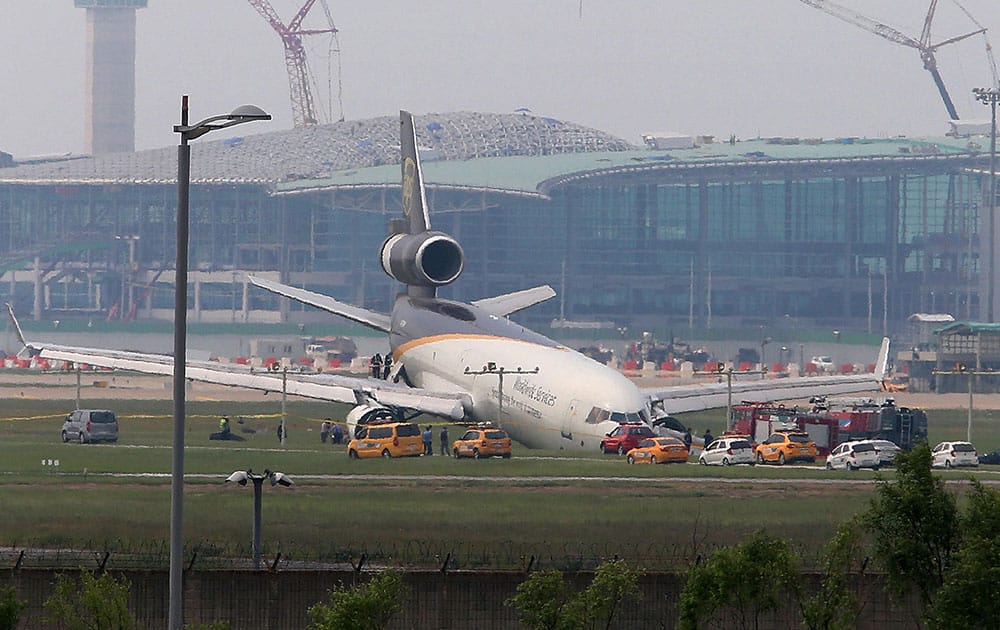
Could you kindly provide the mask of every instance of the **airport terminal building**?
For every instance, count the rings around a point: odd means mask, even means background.
[[[805,139],[785,138],[716,141],[709,137],[653,135],[641,147],[599,131],[530,113],[494,114],[465,112],[416,116],[434,228],[453,234],[466,250],[464,275],[440,295],[468,301],[546,283],[560,295],[517,316],[531,325],[557,320],[610,322],[636,330],[675,327],[830,326],[891,333],[904,327],[913,312],[947,312],[964,321],[986,318],[989,241],[978,236],[988,232],[988,138]],[[378,249],[400,207],[398,119],[391,116],[192,144],[190,322],[313,322],[326,316],[312,309],[289,304],[246,283],[249,272],[387,312],[397,288],[379,266]],[[0,295],[33,318],[172,319],[177,153],[169,147],[141,152],[17,162],[0,170]]]

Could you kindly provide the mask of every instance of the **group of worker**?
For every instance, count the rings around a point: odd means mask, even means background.
[[[325,418],[321,426],[320,436],[321,438],[321,442],[325,444],[329,439],[331,444],[342,444],[344,436],[342,424],[334,423],[330,418]]]
[[[387,353],[384,358],[379,352],[371,357],[369,364],[371,377],[382,380],[387,380],[391,371],[393,363],[392,355]]]

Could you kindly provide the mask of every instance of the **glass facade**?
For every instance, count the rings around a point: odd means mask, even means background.
[[[556,186],[543,197],[443,188],[429,191],[434,228],[455,235],[466,252],[464,276],[439,294],[468,301],[547,283],[561,296],[518,317],[535,324],[556,318],[609,321],[632,326],[762,326],[784,318],[819,325],[897,327],[913,312],[941,310],[960,318],[979,318],[981,175],[967,171],[966,162],[944,160],[918,169],[903,165],[896,169],[858,159],[842,173],[814,159],[815,164],[757,171],[746,168],[649,172],[640,177],[610,174]],[[244,285],[245,272],[255,272],[377,310],[388,310],[396,288],[379,266],[377,255],[389,219],[398,216],[399,192],[378,187],[275,194],[263,185],[194,185],[191,194],[191,306],[196,318],[249,322],[263,313],[279,313],[278,299]],[[29,313],[37,305],[54,317],[80,312],[168,318],[172,307],[176,190],[172,185],[131,184],[83,186],[0,184],[0,293],[20,311]],[[293,320],[325,317],[312,308],[294,305],[277,316]]]

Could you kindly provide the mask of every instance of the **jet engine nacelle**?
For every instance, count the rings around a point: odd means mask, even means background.
[[[374,404],[360,404],[351,409],[345,417],[348,432],[348,436],[357,437],[357,430],[373,422],[386,422],[399,421],[399,417],[397,412],[391,408],[385,406]]]
[[[393,234],[383,244],[381,250],[381,263],[385,272],[399,282],[409,285],[432,287],[443,286],[456,280],[464,268],[464,253],[458,242],[450,236],[441,232],[428,231],[417,234]]]

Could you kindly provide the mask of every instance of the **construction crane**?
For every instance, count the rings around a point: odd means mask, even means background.
[[[284,44],[286,66],[288,73],[291,103],[295,128],[320,123],[315,108],[311,87],[312,79],[306,59],[306,51],[303,41],[303,36],[329,34],[336,43],[337,30],[334,26],[330,12],[325,0],[320,0],[326,15],[327,28],[303,28],[303,22],[316,0],[307,0],[287,25],[283,22],[268,0],[247,0],[278,34]],[[339,46],[334,44],[331,48],[331,53],[339,53]],[[337,75],[338,89],[338,102],[340,99],[339,66]],[[340,103],[340,119],[343,119],[342,101]]]
[[[845,7],[823,0],[800,0],[805,4],[823,11],[837,18],[866,30],[895,43],[918,49],[925,68],[931,75],[947,110],[948,114],[952,120],[958,120],[959,117],[938,70],[935,52],[943,46],[961,41],[978,34],[985,34],[987,29],[981,26],[976,30],[944,40],[934,44],[931,43],[931,26],[937,6],[937,0],[931,0],[919,40],[910,37],[890,26],[867,17]],[[986,50],[990,51],[988,41]]]

